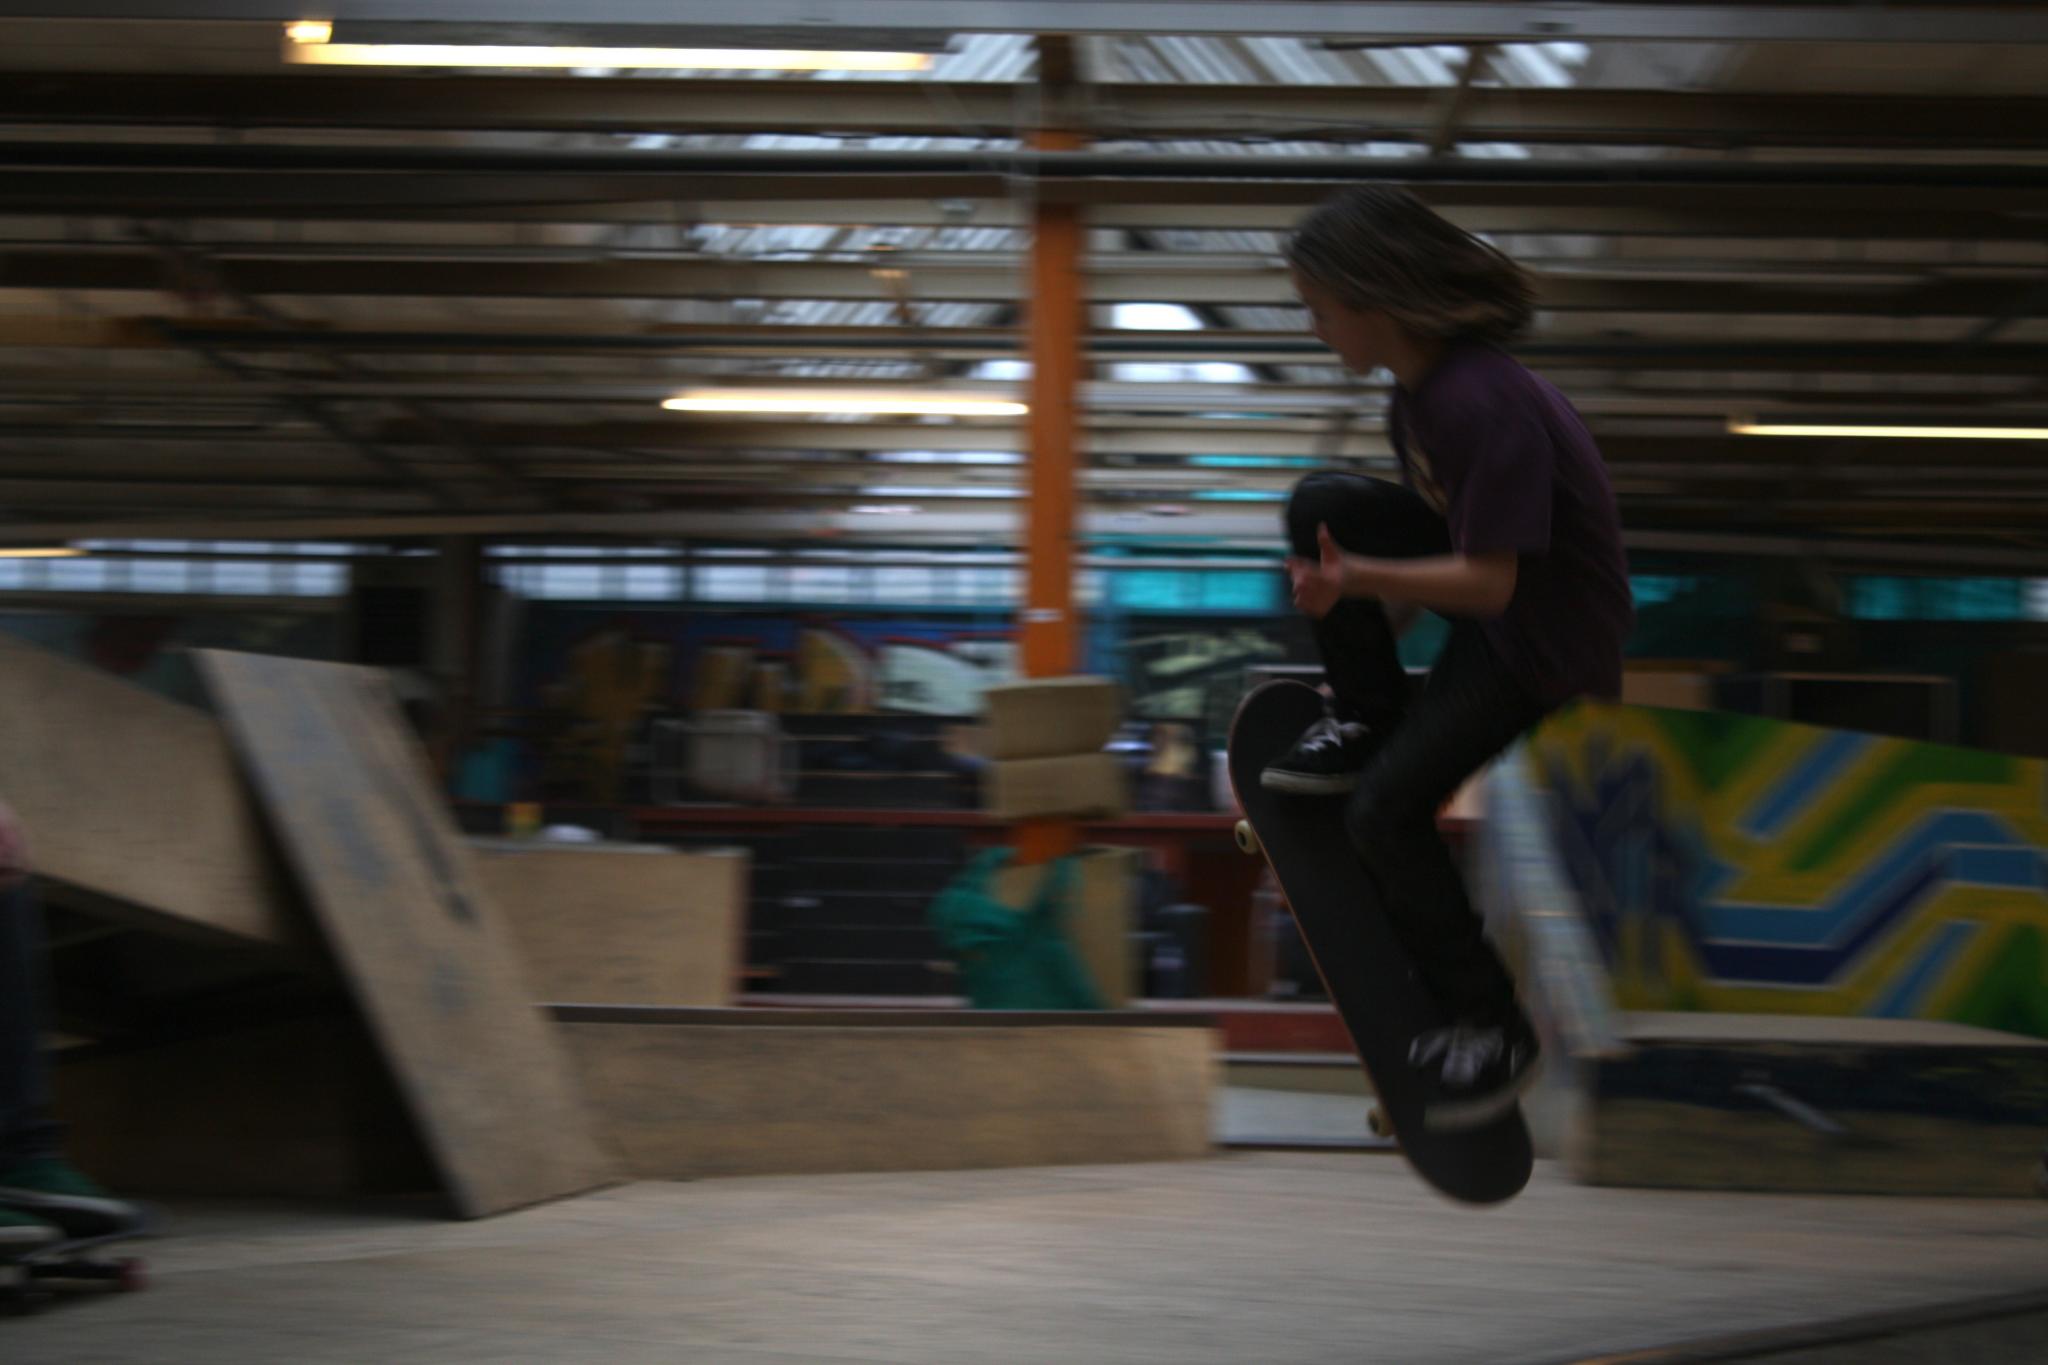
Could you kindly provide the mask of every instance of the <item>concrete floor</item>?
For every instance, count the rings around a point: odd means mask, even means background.
[[[177,1208],[177,1235],[147,1247],[156,1286],[140,1295],[71,1298],[38,1318],[0,1323],[0,1358],[14,1365],[54,1362],[568,1362],[808,1365],[1015,1362],[1259,1362],[1263,1365],[1553,1361],[1686,1338],[2037,1287],[2048,1281],[2048,1207],[2035,1202],[1775,1197],[1589,1189],[1544,1166],[1523,1197],[1501,1210],[1473,1212],[1441,1202],[1390,1155],[1250,1154],[1182,1164],[638,1184],[474,1224],[437,1221],[412,1210],[209,1205]]]

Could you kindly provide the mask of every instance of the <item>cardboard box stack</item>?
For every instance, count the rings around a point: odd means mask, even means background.
[[[1129,807],[1128,781],[1117,756],[1102,751],[1123,717],[1120,688],[1108,679],[1078,676],[1016,683],[988,689],[981,744],[988,763],[984,777],[984,808],[999,819],[1057,818],[1100,819],[1122,815]],[[1139,854],[1133,849],[1093,846],[1079,850],[1073,902],[1068,909],[1065,934],[1108,1007],[1121,1008],[1138,992],[1139,963],[1130,943],[1135,921]],[[1047,868],[1043,865],[1006,867],[990,888],[999,900],[1014,906],[1030,904]]]
[[[984,741],[989,764],[984,777],[984,806],[996,818],[1010,820],[1038,817],[1104,818],[1122,814],[1128,807],[1127,780],[1115,756],[1102,751],[1121,719],[1121,695],[1116,683],[1095,677],[1067,677],[996,686],[987,690]]]

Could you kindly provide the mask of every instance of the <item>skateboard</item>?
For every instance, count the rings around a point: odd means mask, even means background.
[[[108,1289],[126,1292],[139,1291],[147,1285],[146,1263],[135,1257],[104,1258],[93,1253],[103,1247],[149,1235],[147,1230],[128,1229],[117,1233],[90,1237],[65,1239],[0,1257],[0,1312],[17,1315],[35,1312],[55,1299],[62,1292],[80,1289]]]
[[[1454,1200],[1491,1205],[1510,1199],[1526,1185],[1534,1165],[1530,1135],[1519,1107],[1477,1130],[1433,1131],[1423,1121],[1421,1084],[1406,1060],[1412,1038],[1446,1022],[1417,978],[1343,829],[1343,798],[1274,792],[1260,785],[1259,774],[1325,712],[1322,695],[1300,682],[1278,681],[1259,686],[1243,697],[1232,722],[1228,743],[1229,778],[1243,815],[1236,827],[1237,843],[1245,853],[1263,853],[1276,877],[1329,996],[1347,1027],[1377,1097],[1369,1119],[1374,1133],[1394,1138],[1401,1153],[1424,1180]]]

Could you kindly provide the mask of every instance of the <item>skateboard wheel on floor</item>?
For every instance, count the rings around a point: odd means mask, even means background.
[[[1249,855],[1258,855],[1261,851],[1261,845],[1256,832],[1247,820],[1239,819],[1234,828],[1235,842],[1241,851]]]
[[[1369,1107],[1367,1115],[1367,1127],[1374,1136],[1384,1138],[1393,1137],[1393,1129],[1383,1109],[1377,1103]]]
[[[115,1281],[117,1289],[121,1292],[137,1292],[146,1288],[149,1282],[146,1264],[141,1259],[127,1258],[116,1263],[117,1271]]]

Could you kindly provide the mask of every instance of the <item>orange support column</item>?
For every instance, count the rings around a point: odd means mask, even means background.
[[[1077,395],[1085,348],[1086,306],[1082,284],[1084,230],[1078,205],[1041,200],[1035,206],[1028,298],[1028,353],[1031,364],[1029,461],[1024,549],[1026,591],[1020,631],[1022,673],[1028,678],[1063,676],[1080,666],[1073,591],[1079,423]],[[1019,862],[1041,862],[1070,853],[1078,844],[1078,827],[1073,821],[1044,819],[1020,821],[1015,835]],[[1063,38],[1040,39],[1041,62],[1049,98],[1071,75],[1071,45]],[[1048,129],[1037,135],[1036,146],[1043,151],[1077,150],[1082,138],[1072,132]]]

